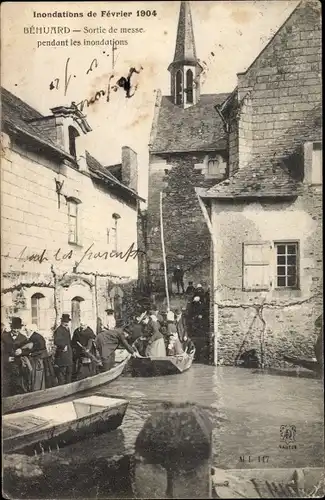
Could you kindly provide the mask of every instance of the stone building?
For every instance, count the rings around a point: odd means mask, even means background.
[[[282,365],[283,354],[314,357],[314,321],[322,310],[322,194],[321,67],[321,22],[319,2],[302,1],[245,73],[238,74],[238,85],[231,95],[216,109],[224,121],[228,131],[229,151],[229,178],[208,189],[198,189],[202,202],[202,209],[213,237],[213,267],[215,354],[214,359],[232,365],[245,350],[256,349],[263,365]]]
[[[228,94],[201,94],[201,79],[204,72],[204,64],[197,58],[190,6],[190,2],[181,1],[174,57],[168,68],[170,75],[170,96],[162,96],[160,90],[157,94],[149,148],[149,181],[147,239],[149,275],[155,290],[163,289],[163,271],[159,214],[160,192],[163,192],[163,209],[164,231],[168,272],[169,277],[175,265],[179,264],[186,271],[185,280],[202,281],[209,285],[210,275],[210,240],[194,189],[195,186],[211,186],[225,177],[227,153],[227,142],[222,120],[213,107],[223,102]]]
[[[101,165],[83,146],[83,137],[92,130],[85,117],[73,107],[57,107],[51,110],[51,115],[44,116],[3,88],[2,93],[2,179],[1,183],[2,264],[2,321],[7,322],[13,314],[21,316],[24,321],[36,323],[40,332],[49,338],[62,313],[70,313],[72,320],[72,330],[78,325],[81,317],[95,330],[97,318],[102,316],[107,307],[114,307],[116,318],[122,320],[132,289],[138,280],[137,224],[139,197],[137,193],[137,154],[128,147],[122,147],[122,163],[112,168]]]

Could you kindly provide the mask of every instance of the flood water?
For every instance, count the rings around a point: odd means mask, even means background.
[[[149,378],[133,378],[129,376],[123,376],[117,380],[91,393],[125,398],[130,401],[122,426],[116,431],[98,437],[92,448],[106,448],[108,454],[119,454],[123,448],[126,452],[133,451],[135,440],[147,417],[166,402],[191,402],[206,409],[213,424],[213,449],[214,465],[224,468],[291,467],[322,466],[324,454],[323,411],[323,384],[321,380],[301,377],[280,376],[253,372],[254,370],[231,367],[216,367],[194,364],[189,371],[179,375]],[[294,425],[296,428],[295,449],[281,449],[280,425]],[[85,450],[90,448],[85,444]]]
[[[189,371],[178,375],[150,378],[136,378],[126,375],[111,383],[87,393],[128,399],[129,403],[122,425],[114,431],[96,436],[65,447],[39,458],[46,461],[56,460],[57,472],[39,485],[33,482],[26,492],[24,481],[8,498],[132,498],[128,484],[128,467],[125,460],[120,473],[105,473],[107,463],[112,464],[112,458],[118,462],[124,457],[133,454],[135,441],[140,430],[151,413],[163,407],[165,402],[181,403],[188,402],[193,403],[205,409],[213,425],[213,465],[224,469],[243,468],[322,467],[324,463],[323,406],[323,380],[311,378],[273,375],[235,367],[214,367],[195,363]],[[296,437],[291,449],[282,448],[280,429],[282,425],[296,426]],[[66,476],[66,466],[72,458],[79,468],[76,476]]]

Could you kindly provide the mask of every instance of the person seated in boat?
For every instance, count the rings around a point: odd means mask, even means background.
[[[149,314],[153,316],[156,322],[157,320],[159,327],[160,331],[164,321],[164,319],[157,306],[154,304],[151,308],[151,309]]]
[[[149,319],[146,311],[137,316],[138,327],[139,326],[138,332],[139,334],[133,344],[134,347],[138,353],[141,357],[145,357],[146,355],[146,346],[147,348],[149,338],[147,325],[149,321]]]
[[[27,338],[27,343],[22,346],[16,351],[17,355],[28,356],[28,359],[31,366],[31,371],[26,371],[25,385],[28,392],[32,392],[52,387],[56,385],[56,379],[54,370],[51,359],[47,350],[46,342],[43,336],[38,332],[38,328],[36,324],[29,324],[25,326],[25,334]]]
[[[167,324],[168,322],[167,329],[168,340],[167,351],[167,355],[173,356],[178,355],[180,355],[184,353],[178,334],[175,322],[175,316],[173,312],[174,311],[168,311],[167,316]]]
[[[79,327],[74,331],[71,344],[72,345],[74,362],[74,375],[76,380],[81,380],[87,377],[95,375],[97,372],[97,368],[99,364],[99,359],[96,363],[97,355],[97,350],[94,341],[96,337],[93,331],[85,322],[81,322]]]
[[[164,338],[161,332],[159,331],[158,322],[152,320],[152,319],[148,314],[142,320],[144,327],[144,335],[147,340],[145,351],[145,357],[166,357],[166,350]]]
[[[126,331],[128,332],[129,336],[128,340],[131,345],[135,342],[137,341],[137,339],[141,337],[143,333],[143,329],[141,323],[141,315],[134,315],[130,323],[127,327]]]
[[[27,337],[21,332],[23,325],[20,317],[12,317],[10,327],[10,331],[3,331],[1,335],[1,346],[2,368],[2,393],[3,397],[11,396],[23,393],[26,391],[23,382],[22,374],[23,375],[21,355],[16,354],[16,351],[22,346],[27,343]]]
[[[107,371],[114,367],[115,361],[115,353],[116,349],[120,347],[124,347],[128,352],[134,356],[136,356],[136,349],[130,345],[126,339],[122,329],[115,328],[113,329],[109,329],[104,326],[97,336],[95,340],[96,347],[97,347],[102,365],[101,367],[101,371]],[[102,326],[105,321],[101,321]]]
[[[195,350],[195,346],[191,339],[186,335],[185,335],[183,339],[182,345],[184,352],[185,353],[190,354]]]

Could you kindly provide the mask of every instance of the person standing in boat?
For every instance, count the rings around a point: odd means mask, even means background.
[[[184,352],[178,335],[177,328],[175,322],[175,316],[173,312],[174,311],[168,311],[167,316],[167,323],[168,339],[167,354],[172,356],[176,355],[180,355]]]
[[[175,309],[175,322],[176,328],[178,335],[180,341],[183,342],[184,337],[186,334],[186,323],[185,319],[183,315],[183,311],[182,311],[179,309]]]
[[[71,319],[69,314],[63,314],[61,318],[61,323],[59,327],[54,331],[54,344],[56,348],[54,363],[56,370],[57,377],[59,385],[70,383],[72,379],[73,365],[73,358],[71,342],[71,337],[69,325]]]
[[[107,371],[114,367],[115,361],[115,352],[118,347],[124,347],[127,351],[133,355],[136,355],[136,349],[131,346],[126,339],[124,334],[122,330],[117,328],[109,329],[104,327],[98,334],[95,341],[98,350],[102,365],[101,371]]]
[[[18,349],[23,345],[27,343],[27,338],[21,331],[23,325],[20,317],[13,317],[11,321],[11,325],[10,331],[3,331],[1,335],[2,379],[2,390],[3,397],[11,396],[25,392],[22,382],[22,363],[20,355],[15,354]]]
[[[74,331],[71,343],[73,352],[74,368],[74,375],[77,381],[96,374],[98,363],[95,362],[97,352],[96,347],[94,342],[96,337],[92,329],[84,323],[82,321],[79,327]]]
[[[156,318],[154,318],[158,323],[159,329],[161,332],[161,327],[163,326],[164,320],[162,315],[156,305],[154,304],[151,309],[151,310],[150,314]]]
[[[147,344],[145,351],[145,357],[166,357],[166,352],[165,341],[163,336],[159,329],[158,321],[153,321],[153,319],[146,315],[143,320],[145,335],[148,339]]]

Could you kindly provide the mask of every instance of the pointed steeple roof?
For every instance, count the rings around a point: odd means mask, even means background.
[[[177,33],[176,44],[173,62],[171,65],[179,63],[187,64],[188,63],[192,64],[198,62],[197,60],[193,28],[192,19],[190,5],[190,1],[181,1],[178,24]]]

